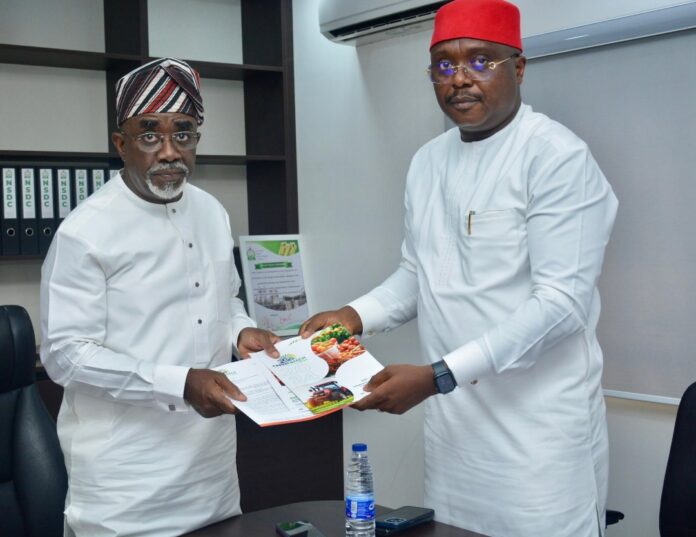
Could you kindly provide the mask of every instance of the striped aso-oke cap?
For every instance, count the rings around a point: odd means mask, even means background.
[[[170,58],[163,58],[148,63],[132,71],[119,79],[116,85],[116,110],[118,127],[129,118],[142,114],[171,112],[182,113],[194,117],[199,125],[203,124],[204,110],[200,89],[200,75],[184,61]]]

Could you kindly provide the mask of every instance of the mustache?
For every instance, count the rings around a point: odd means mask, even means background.
[[[190,170],[184,163],[179,161],[168,163],[159,163],[154,165],[148,169],[147,173],[148,179],[153,173],[164,172],[179,172],[183,173],[187,178],[190,172]]]
[[[472,101],[482,101],[481,96],[470,93],[464,92],[457,92],[452,94],[445,97],[445,103],[450,104],[459,102]]]

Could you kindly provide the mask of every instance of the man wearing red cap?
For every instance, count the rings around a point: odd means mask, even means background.
[[[526,62],[522,54],[518,8],[505,0],[454,0],[438,10],[431,45],[429,74],[441,110],[458,126],[425,144],[414,156],[407,179],[405,229],[400,267],[385,282],[364,296],[337,310],[318,314],[304,323],[303,336],[337,320],[356,333],[371,334],[393,328],[417,316],[426,365],[390,365],[373,377],[366,388],[373,393],[353,406],[401,414],[425,399],[426,505],[434,508],[439,520],[495,537],[595,537],[602,534],[608,475],[608,449],[604,402],[601,387],[602,355],[595,333],[600,307],[596,285],[617,208],[616,198],[585,144],[567,129],[521,102],[520,90]]]
[[[171,537],[240,513],[240,496],[236,468],[235,407],[232,400],[245,397],[225,375],[210,369],[230,361],[233,347],[243,356],[261,348],[274,355],[277,336],[255,327],[237,296],[240,282],[233,260],[233,240],[226,211],[213,197],[187,182],[194,170],[197,143],[204,113],[198,74],[185,62],[168,58],[147,63],[120,79],[116,86],[117,130],[111,138],[125,166],[120,173],[76,208],[59,227],[42,268],[41,303],[42,331],[41,358],[50,377],[65,388],[57,426],[69,478],[65,515],[65,537],[118,537],[132,535]]]

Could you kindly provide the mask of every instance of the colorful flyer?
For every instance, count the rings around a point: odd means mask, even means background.
[[[334,325],[314,334],[311,338],[303,339],[299,336],[280,342],[276,346],[281,355],[275,359],[262,352],[255,353],[248,359],[224,365],[216,369],[226,374],[248,398],[245,402],[232,401],[238,408],[262,427],[315,419],[339,410],[358,401],[367,395],[363,388],[383,367],[365,348],[362,344],[341,325]]]
[[[279,335],[297,335],[301,325],[309,316],[309,312],[301,258],[301,241],[299,235],[270,235],[266,236],[240,236],[240,250],[245,288],[249,315],[255,320],[260,328],[270,330]]]
[[[262,352],[254,354],[282,383],[288,387],[307,408],[312,414],[320,414],[352,404],[366,395],[363,388],[374,374],[384,367],[366,350],[364,346],[341,325],[336,324],[321,331],[306,339],[296,337],[282,342],[276,346],[281,353],[280,359],[273,359]]]

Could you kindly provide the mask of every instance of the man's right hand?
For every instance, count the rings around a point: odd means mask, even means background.
[[[202,416],[206,418],[215,417],[223,414],[236,413],[237,409],[228,397],[241,401],[246,401],[246,396],[228,378],[224,373],[207,369],[195,369],[191,368],[187,375],[184,391],[184,399]]]
[[[306,338],[310,336],[315,332],[336,323],[342,324],[351,334],[356,335],[361,334],[363,329],[362,322],[357,312],[351,306],[345,306],[337,310],[327,311],[316,314],[303,323],[300,329],[300,333],[301,337]]]

